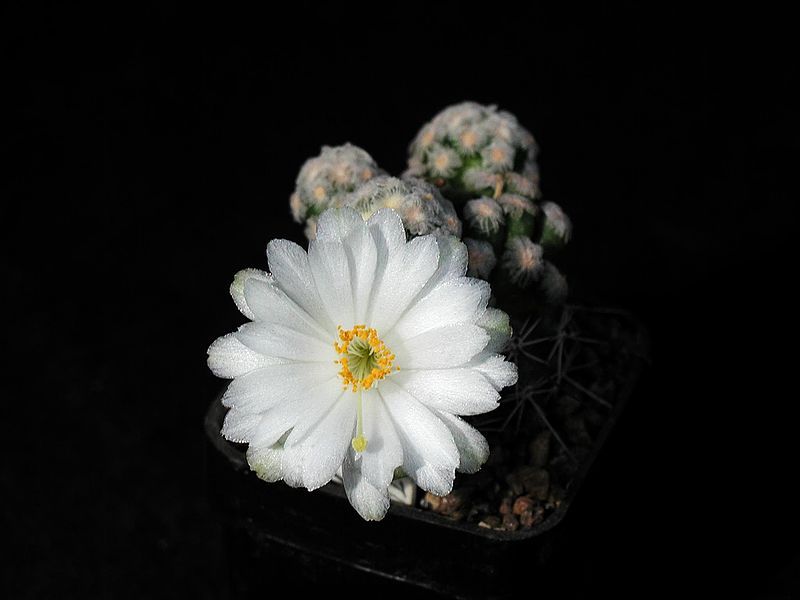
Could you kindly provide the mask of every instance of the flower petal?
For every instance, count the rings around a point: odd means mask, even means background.
[[[283,463],[282,459],[284,451],[283,439],[272,446],[264,447],[250,446],[247,451],[246,456],[250,467],[260,479],[272,483],[283,479]]]
[[[401,339],[392,332],[384,341],[396,356],[395,364],[402,369],[437,369],[461,366],[482,350],[487,344],[489,337],[485,330],[475,325],[461,323],[435,328],[408,339]]]
[[[235,335],[237,339],[250,349],[270,357],[308,362],[324,362],[332,366],[335,357],[332,338],[331,343],[326,343],[316,336],[310,336],[276,323],[258,322],[244,324]]]
[[[483,352],[472,359],[467,366],[480,372],[498,391],[507,386],[514,385],[517,381],[517,366],[513,363],[505,360],[502,355]]]
[[[462,277],[466,274],[468,263],[468,254],[466,245],[457,238],[453,236],[437,236],[436,239],[439,251],[439,263],[436,270],[419,294],[419,298],[423,297],[441,284],[455,278]]]
[[[279,286],[286,294],[290,298],[305,311],[326,330],[335,336],[335,326],[330,320],[325,311],[314,281],[306,252],[298,245],[287,240],[279,240],[269,242],[267,250],[268,263],[271,271]]]
[[[500,395],[491,383],[477,370],[464,368],[432,370],[402,370],[392,375],[392,381],[428,407],[454,414],[463,415],[481,414],[496,409]]]
[[[379,265],[385,265],[388,260],[389,256],[402,250],[406,241],[406,236],[404,227],[401,218],[397,212],[388,208],[384,208],[375,212],[367,222],[368,229],[375,243],[377,249]]]
[[[311,491],[320,487],[330,481],[342,465],[354,434],[356,422],[356,405],[350,397],[340,396],[328,412],[307,434],[302,441],[291,445],[292,433],[287,439],[283,460],[285,481],[291,485],[301,485]]]
[[[253,432],[249,441],[252,446],[267,447],[273,445],[286,433],[295,427],[300,419],[314,406],[320,405],[330,408],[332,404],[342,393],[336,376],[320,384],[288,397],[264,413],[259,413],[262,419]]]
[[[380,333],[389,331],[426,283],[438,266],[438,247],[435,237],[429,235],[415,238],[400,250],[390,255],[383,269],[379,263],[368,313],[368,322]]]
[[[338,324],[343,324],[348,328],[354,324],[353,292],[351,288],[351,281],[349,263],[343,243],[337,241],[331,242],[312,240],[309,244],[309,263],[316,287],[321,292],[320,296],[323,305],[331,322]]]
[[[285,363],[266,366],[236,378],[229,385],[221,400],[224,406],[248,413],[259,413],[267,410],[289,397],[295,396],[331,378],[333,365],[318,363]]]
[[[351,207],[345,207],[341,208],[332,208],[323,212],[320,216],[317,226],[316,239],[322,242],[342,242],[352,234],[355,230],[366,230],[365,222],[359,213]]]
[[[254,319],[254,315],[245,298],[244,289],[247,281],[253,279],[269,283],[273,282],[273,278],[270,274],[258,269],[249,268],[240,271],[235,274],[234,279],[229,288],[230,293],[237,307],[243,315],[252,320]]]
[[[287,295],[274,281],[270,282],[249,278],[244,285],[244,294],[247,304],[253,315],[252,320],[259,322],[277,323],[311,336],[315,336],[327,343],[331,335],[323,329],[314,319],[292,300]]]
[[[394,334],[404,339],[412,337],[434,328],[457,323],[473,323],[485,310],[490,294],[489,285],[486,281],[465,277],[445,281],[426,296],[409,307],[394,327]]]
[[[379,489],[385,489],[393,481],[395,469],[403,464],[403,450],[401,442],[396,430],[382,399],[375,390],[367,390],[363,395],[364,434],[368,442],[365,451],[361,453],[359,461],[361,471],[369,483]]]
[[[457,471],[465,473],[476,473],[489,457],[489,447],[488,443],[482,434],[462,419],[456,416],[444,412],[434,411],[448,428],[452,434],[459,453],[460,462]]]
[[[456,469],[459,463],[459,455],[451,433],[442,421],[423,405],[398,386],[388,380],[381,383],[379,391],[385,402],[403,445],[403,468],[415,481],[420,487],[437,495],[446,495],[451,491]]]
[[[232,442],[239,443],[245,443],[250,442],[262,418],[261,414],[244,413],[232,407],[226,414],[220,434],[226,439]]]
[[[368,521],[377,521],[382,520],[389,508],[390,502],[387,490],[376,487],[369,483],[361,469],[362,461],[356,459],[354,451],[350,449],[347,454],[342,469],[342,479],[348,499],[361,517]]]
[[[268,365],[281,363],[286,361],[272,357],[268,357],[247,347],[238,340],[234,332],[221,337],[214,341],[208,349],[208,358],[207,363],[214,376],[231,379],[245,374],[251,371]]]
[[[320,218],[317,233],[317,240],[324,242],[342,242],[347,258],[352,294],[354,315],[352,324],[365,322],[378,258],[376,244],[368,226],[357,211],[351,208],[346,207],[326,210]],[[392,240],[386,243],[395,249],[400,248],[405,241],[405,234],[396,229],[392,219],[387,218],[386,222],[379,226],[377,218],[374,224],[380,232],[382,227],[386,227],[387,231],[381,233],[381,239],[387,234]],[[336,321],[337,325],[348,326],[342,321]]]
[[[495,353],[502,352],[506,346],[512,334],[509,317],[504,311],[494,308],[487,308],[476,322],[476,324],[482,327],[489,333],[490,339],[485,350],[487,352]]]

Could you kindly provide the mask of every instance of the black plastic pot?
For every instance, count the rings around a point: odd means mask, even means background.
[[[210,499],[225,522],[230,541],[231,585],[237,597],[262,596],[266,587],[286,570],[303,572],[306,579],[346,583],[371,574],[375,580],[397,581],[458,597],[500,597],[514,589],[522,577],[529,578],[546,565],[570,537],[561,524],[591,466],[632,393],[643,368],[645,359],[636,360],[615,400],[614,407],[594,443],[591,453],[583,460],[562,504],[540,524],[528,530],[500,531],[450,519],[416,507],[394,505],[381,523],[366,523],[352,510],[340,485],[330,484],[313,493],[288,487],[282,483],[266,484],[251,473],[242,448],[223,439],[219,433],[226,410],[218,394],[207,411],[205,426],[209,449],[208,460]],[[646,337],[642,326],[633,322],[639,338]]]

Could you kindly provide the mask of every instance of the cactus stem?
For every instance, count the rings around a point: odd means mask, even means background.
[[[496,181],[493,197],[495,199],[499,198],[503,194],[504,180],[501,175],[498,175]]]

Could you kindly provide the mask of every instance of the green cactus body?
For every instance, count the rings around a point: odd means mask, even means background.
[[[571,223],[559,206],[551,202],[540,202],[539,172],[536,162],[537,147],[532,135],[520,125],[516,117],[493,106],[483,106],[470,101],[445,108],[422,128],[410,146],[407,175],[423,178],[437,186],[445,197],[453,201],[464,223],[464,233],[469,252],[471,275],[492,280],[493,286],[517,296],[522,289],[537,304],[561,304],[566,297],[566,280],[552,261],[568,242],[571,234]]]

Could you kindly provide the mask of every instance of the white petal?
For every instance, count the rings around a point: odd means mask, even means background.
[[[250,441],[251,446],[268,447],[276,443],[284,434],[293,429],[305,414],[315,406],[322,405],[329,408],[335,400],[341,393],[338,377],[334,377],[322,383],[287,398],[267,411],[260,414],[262,418],[256,429],[252,433]]]
[[[402,370],[392,375],[392,381],[428,407],[460,415],[472,415],[485,413],[497,408],[500,395],[491,383],[477,370],[464,368],[434,370]]]
[[[237,307],[243,315],[249,319],[253,320],[254,315],[247,303],[244,292],[246,282],[251,279],[262,281],[269,283],[273,281],[272,275],[257,269],[249,268],[240,271],[235,274],[234,279],[229,288],[230,293]]]
[[[468,254],[466,245],[457,238],[453,236],[438,236],[436,238],[439,250],[439,263],[437,269],[420,292],[419,297],[421,298],[441,284],[455,278],[462,277],[466,274],[468,263]]]
[[[441,420],[423,405],[389,380],[382,382],[379,391],[394,422],[403,444],[403,468],[415,481],[420,487],[437,495],[446,495],[451,491],[456,469],[459,463],[459,455],[451,433]]]
[[[301,442],[291,445],[292,434],[288,436],[283,457],[284,475],[285,481],[291,485],[299,484],[310,490],[314,490],[329,482],[343,463],[348,449],[354,436],[356,421],[356,405],[350,397],[342,396],[307,435]]]
[[[283,479],[283,474],[282,459],[284,451],[283,440],[282,440],[270,447],[249,447],[246,454],[249,466],[256,474],[261,479],[271,483]]]
[[[364,435],[368,441],[366,449],[360,456],[360,468],[369,483],[379,489],[384,489],[393,481],[395,469],[403,464],[403,451],[401,442],[381,397],[373,390],[364,392],[363,401]]]
[[[222,404],[229,408],[234,407],[243,412],[254,413],[263,412],[289,397],[294,397],[308,389],[331,378],[332,372],[335,376],[335,365],[298,363],[287,363],[272,365],[253,371],[235,379],[231,382],[222,398]]]
[[[398,337],[409,338],[434,328],[457,323],[473,323],[485,311],[490,293],[489,285],[486,281],[463,277],[444,282],[429,294],[410,306],[397,323],[393,331]]]
[[[332,366],[336,356],[333,346],[333,337],[329,343],[321,341],[320,337],[307,335],[279,324],[263,322],[252,322],[242,326],[236,334],[237,339],[250,349],[270,357],[308,362],[325,362]]]
[[[494,308],[487,308],[477,321],[476,324],[482,327],[489,333],[490,339],[485,350],[487,352],[495,353],[502,352],[509,340],[512,334],[509,317],[504,311]]]
[[[406,235],[402,220],[398,213],[386,207],[375,212],[367,222],[368,228],[377,248],[378,258],[378,265],[385,265],[390,255],[403,249],[406,239]]]
[[[489,446],[484,436],[473,427],[458,417],[447,413],[436,411],[437,416],[441,418],[452,434],[459,453],[460,460],[458,471],[465,473],[476,473],[489,457]]]
[[[390,502],[387,490],[377,488],[368,482],[361,469],[361,461],[356,459],[351,448],[347,454],[342,469],[343,482],[348,499],[361,517],[368,521],[379,521],[384,517],[390,506]]]
[[[307,313],[286,295],[275,282],[267,282],[251,278],[244,283],[244,294],[247,304],[253,315],[252,320],[280,324],[308,335],[317,337],[326,342],[330,339],[330,335]]]
[[[330,209],[324,212],[320,218],[317,231],[317,240],[324,242],[342,242],[347,258],[353,302],[353,323],[365,323],[378,257],[375,239],[360,214],[350,207]],[[385,222],[377,220],[373,223],[382,238],[387,234],[391,239],[386,243],[399,250],[405,241],[405,234],[396,229],[396,224],[387,214]],[[336,324],[349,328],[349,324],[337,320]],[[383,226],[388,230],[383,232]],[[389,251],[387,246],[387,257]]]
[[[390,330],[437,268],[438,262],[438,247],[435,237],[430,235],[414,238],[400,250],[390,255],[386,264],[382,271],[379,262],[367,320],[378,331],[379,335]]]
[[[517,383],[517,368],[515,364],[506,360],[501,354],[482,353],[470,361],[468,367],[475,369],[485,376],[488,381],[498,390]]]
[[[457,367],[468,361],[486,346],[489,336],[484,329],[472,324],[456,324],[432,329],[414,337],[400,340],[393,332],[383,340],[396,356],[394,364],[403,369],[432,369]]]
[[[279,286],[286,294],[290,298],[305,311],[326,330],[335,336],[335,326],[328,317],[324,309],[312,276],[307,254],[300,246],[287,240],[273,240],[268,244],[267,255],[270,269]]]
[[[262,418],[261,414],[244,413],[234,408],[229,410],[225,417],[221,433],[224,438],[232,442],[241,443],[246,443],[250,441]]]
[[[267,365],[285,362],[284,360],[265,356],[250,349],[238,340],[234,332],[216,339],[208,349],[208,365],[213,374],[218,377],[231,379]]]
[[[329,318],[333,323],[340,324],[349,329],[354,323],[353,293],[351,287],[351,281],[348,257],[342,242],[329,242],[314,240],[309,243],[309,262],[316,286],[320,293],[321,300]]]
[[[353,294],[354,310],[354,316],[356,323],[365,323],[377,267],[377,250],[375,242],[365,224],[360,228],[354,229],[345,241],[345,249],[347,253]]]
[[[365,222],[359,213],[352,208],[348,207],[341,208],[332,208],[323,212],[320,217],[317,225],[316,240],[323,242],[342,242],[352,234],[355,230],[366,230]]]

